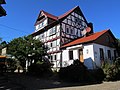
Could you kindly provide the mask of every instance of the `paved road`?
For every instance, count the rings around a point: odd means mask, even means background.
[[[97,84],[91,85],[81,86],[78,84],[69,83],[61,82],[58,80],[57,81],[52,79],[46,78],[42,79],[30,76],[29,76],[22,74],[7,74],[6,76],[8,77],[0,77],[0,90],[120,90],[120,81],[112,82],[105,82],[101,84]]]
[[[120,90],[120,81],[116,81],[118,82],[105,82],[101,84],[92,85],[82,86],[66,87],[62,88],[46,89],[49,90]]]
[[[24,90],[25,88],[25,87],[21,85],[11,81],[10,79],[14,78],[13,77],[9,77],[6,75],[0,75],[0,90]]]

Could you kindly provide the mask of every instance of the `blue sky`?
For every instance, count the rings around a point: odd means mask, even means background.
[[[44,10],[54,15],[58,16],[62,14],[76,6],[80,6],[81,9],[88,22],[92,22],[94,26],[94,32],[95,32],[107,29],[111,29],[111,30],[116,38],[120,38],[120,32],[119,34],[120,26],[120,0],[6,0],[6,4],[4,5],[2,5],[6,11],[7,12],[7,16],[0,17],[0,37],[2,37],[2,39],[9,42],[10,41],[15,38],[30,34],[33,32],[34,32],[34,24],[36,20],[40,10]]]

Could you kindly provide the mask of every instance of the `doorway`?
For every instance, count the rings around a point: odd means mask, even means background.
[[[79,49],[79,58],[80,62],[84,62],[83,55],[83,49]]]

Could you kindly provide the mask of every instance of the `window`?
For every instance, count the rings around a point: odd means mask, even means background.
[[[66,25],[65,32],[69,34],[70,32],[70,26],[68,25]]]
[[[51,48],[53,45],[51,41],[50,46]]]
[[[52,30],[52,34],[55,34],[56,32],[56,27],[53,27]]]
[[[42,22],[41,25],[42,28],[44,26],[44,22]]]
[[[72,26],[71,29],[71,34],[74,35],[75,33],[75,32]]]
[[[56,54],[55,56],[54,54],[54,60],[58,59],[57,58]]]
[[[49,34],[52,35],[56,34],[56,28],[55,25],[52,29],[51,27]]]
[[[53,60],[53,56],[51,54],[50,59],[52,63]]]
[[[103,48],[98,49],[100,50],[100,59],[102,63],[104,60],[104,53]]]
[[[69,33],[69,28],[67,26],[66,31],[66,33]]]
[[[72,60],[73,58],[73,51],[69,51],[69,59]]]
[[[39,29],[44,26],[44,22],[43,22],[39,24],[38,29]]]
[[[39,35],[41,36],[38,38],[43,39],[44,38],[44,34],[43,33]]]
[[[111,60],[111,54],[110,50],[107,51],[108,55],[108,59]]]
[[[51,46],[56,47],[57,42],[56,41],[56,40],[52,42],[54,44]]]

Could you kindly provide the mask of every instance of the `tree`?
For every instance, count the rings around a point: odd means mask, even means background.
[[[117,44],[117,48],[116,46],[118,54],[119,58],[120,56],[120,39],[118,39],[116,40]]]
[[[42,61],[42,57],[46,55],[47,55],[47,47],[39,40],[33,39],[33,37],[29,35],[29,36],[20,37],[12,40],[8,45],[8,54],[12,55],[12,56],[18,60],[19,60],[20,64],[24,69],[26,65],[26,61],[28,61],[30,64],[34,61],[35,64],[37,61]]]

